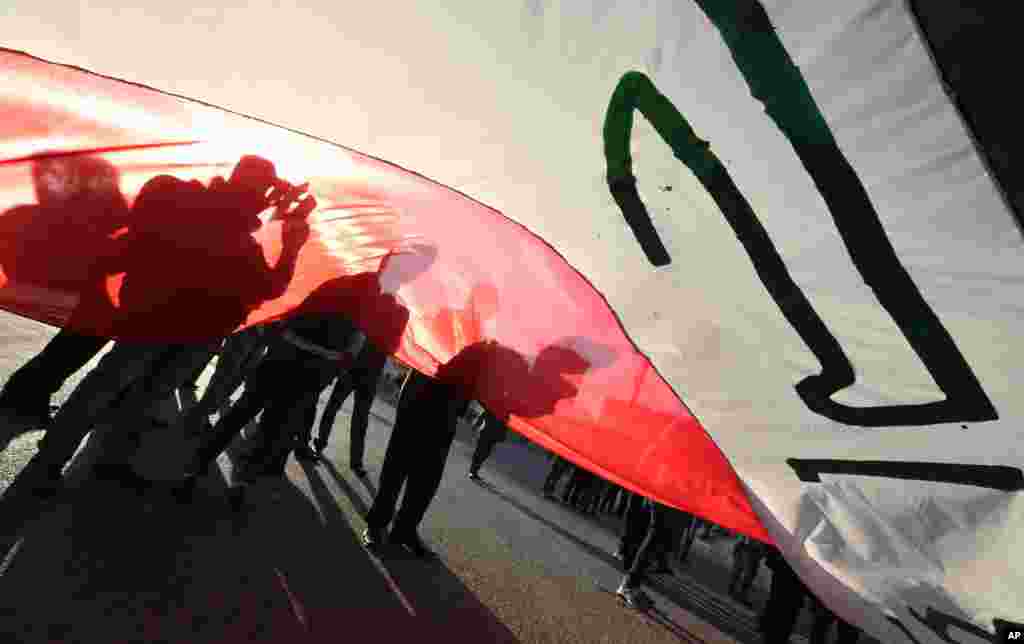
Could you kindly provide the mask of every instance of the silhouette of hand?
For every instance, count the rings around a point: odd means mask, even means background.
[[[308,190],[309,184],[305,183],[298,186],[292,186],[286,182],[281,182],[272,189],[268,197],[269,202],[276,207],[272,220],[285,219],[304,219],[316,208],[316,199],[311,195],[307,195],[302,200],[298,199]]]
[[[309,226],[304,218],[296,220],[286,220],[284,223],[282,243],[286,250],[296,250],[304,244],[308,239],[310,231]]]
[[[301,246],[307,241],[309,234],[309,227],[306,220],[316,207],[316,200],[311,194],[299,199],[308,188],[308,183],[297,186],[291,186],[287,184],[276,186],[270,196],[271,202],[275,204],[276,208],[271,220],[282,220],[284,224],[284,235],[283,242],[287,247],[296,248]]]

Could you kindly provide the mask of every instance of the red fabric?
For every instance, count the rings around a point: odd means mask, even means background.
[[[477,397],[523,435],[610,480],[660,502],[698,514],[728,528],[770,542],[731,466],[686,407],[633,345],[603,297],[548,244],[503,215],[441,185],[380,160],[147,89],[0,50],[5,81],[0,90],[0,271],[0,308],[47,323],[134,341],[195,341],[220,337],[238,328],[309,312],[342,312],[358,324],[374,344],[421,371],[457,385],[467,397]],[[296,184],[307,182],[318,206],[305,222],[267,204],[259,189],[269,170]],[[52,208],[39,205],[48,192],[61,196],[80,194],[79,185],[108,199]],[[63,158],[68,177],[41,178],[39,166]],[[244,153],[262,157],[251,172],[232,171]],[[114,170],[115,184],[89,182]]]

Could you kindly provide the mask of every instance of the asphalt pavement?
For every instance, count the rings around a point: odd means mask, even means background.
[[[692,563],[673,575],[656,578],[653,614],[643,615],[623,607],[612,593],[622,575],[613,556],[618,526],[610,520],[595,520],[538,495],[547,469],[547,455],[537,447],[511,441],[501,444],[483,469],[483,484],[466,479],[473,437],[468,427],[461,427],[439,491],[420,533],[438,555],[434,561],[416,560],[389,547],[371,555],[357,542],[375,489],[394,411],[378,399],[367,439],[368,480],[353,476],[347,465],[350,401],[339,415],[324,462],[288,462],[288,480],[266,481],[254,486],[240,512],[231,511],[225,497],[232,459],[221,457],[221,472],[206,478],[192,505],[177,505],[162,484],[141,493],[88,477],[88,446],[79,453],[68,490],[49,506],[25,508],[4,498],[0,509],[0,640],[15,642],[335,642],[370,638],[374,641],[581,643],[757,642],[753,612],[727,597],[729,542],[697,542]],[[172,481],[191,448],[172,430],[149,426],[139,457],[138,470],[156,480]],[[52,329],[0,312],[0,379],[5,377],[44,345]],[[40,433],[0,425],[0,490],[31,456]],[[55,398],[59,404],[81,377],[80,373]],[[765,575],[761,573],[754,597],[763,602]]]

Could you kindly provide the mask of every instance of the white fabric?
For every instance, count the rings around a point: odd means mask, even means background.
[[[143,1],[135,7],[14,0],[5,17],[5,46],[218,104],[327,138],[414,169],[498,208],[549,241],[607,297],[631,336],[696,415],[738,470],[771,534],[827,604],[886,643],[908,640],[881,612],[896,615],[922,644],[943,641],[906,612],[936,608],[991,630],[993,617],[1024,621],[1024,560],[1015,554],[1024,519],[1021,495],[959,484],[824,474],[821,483],[800,483],[786,458],[915,461],[1021,467],[1024,365],[1020,328],[1024,291],[1022,239],[947,96],[904,4],[893,0],[765,1],[765,8],[848,160],[859,176],[902,263],[954,340],[998,412],[998,421],[870,428],[840,424],[808,410],[793,386],[821,367],[773,303],[713,200],[640,116],[631,141],[639,190],[674,261],[657,271],[647,262],[606,188],[601,127],[609,98],[623,72],[642,69],[684,115],[723,163],[764,224],[793,276],[853,362],[858,381],[832,398],[856,406],[921,403],[942,398],[927,371],[853,266],[822,198],[788,142],[747,87],[719,32],[694,2],[679,0],[560,0],[338,3],[239,2],[217,8],[192,0],[170,3]],[[954,641],[973,642],[972,635],[955,632]]]

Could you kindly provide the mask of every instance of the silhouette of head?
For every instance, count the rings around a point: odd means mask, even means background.
[[[145,183],[136,197],[132,211],[132,229],[139,233],[157,233],[162,237],[166,234],[168,226],[176,224],[203,199],[203,187],[197,182],[186,182],[169,175],[158,175]]]
[[[277,176],[274,164],[264,158],[253,155],[246,155],[241,158],[233,170],[225,186],[232,199],[232,209],[245,220],[245,224],[250,232],[257,230],[261,224],[258,215],[269,206],[267,199],[269,189],[284,184]]]
[[[557,346],[549,346],[539,353],[531,369],[525,359],[517,354],[513,358],[507,349],[493,355],[481,379],[481,398],[492,412],[502,419],[512,414],[525,418],[536,418],[552,414],[559,400],[575,397],[578,392],[577,387],[563,377],[567,374],[582,374],[589,366],[588,362],[573,350]]]
[[[65,205],[85,201],[99,204],[124,205],[124,198],[120,189],[120,178],[117,169],[109,162],[101,158],[89,156],[56,156],[38,160],[32,164],[32,175],[37,201],[44,207]]]
[[[566,375],[581,375],[591,367],[590,362],[574,350],[561,346],[553,345],[545,348],[538,355],[531,370],[531,384],[534,389],[531,399],[538,407],[553,411],[555,404],[558,400],[575,397],[578,392],[577,386],[565,378]]]
[[[277,180],[276,170],[272,162],[254,155],[246,155],[241,158],[233,170],[229,180],[230,184],[241,190],[249,191],[264,196],[270,188],[274,186]]]
[[[493,413],[502,416],[513,410],[508,409],[508,391],[522,385],[529,376],[529,364],[519,353],[492,340],[487,340],[474,343],[462,349],[446,363],[439,368],[437,375],[438,379],[457,388],[462,396],[487,401]]]
[[[460,351],[450,360],[439,368],[437,375],[438,380],[454,386],[463,397],[480,399],[494,415],[504,420],[511,414],[527,418],[535,418],[551,414],[559,400],[575,397],[579,389],[566,379],[565,375],[579,375],[585,373],[592,365],[573,349],[556,345],[548,346],[539,353],[532,367],[520,353],[493,340],[486,340],[469,345]]]
[[[378,279],[382,292],[396,292],[399,287],[412,281],[429,269],[436,259],[438,251],[432,245],[417,243],[390,251],[383,259],[378,270]]]

